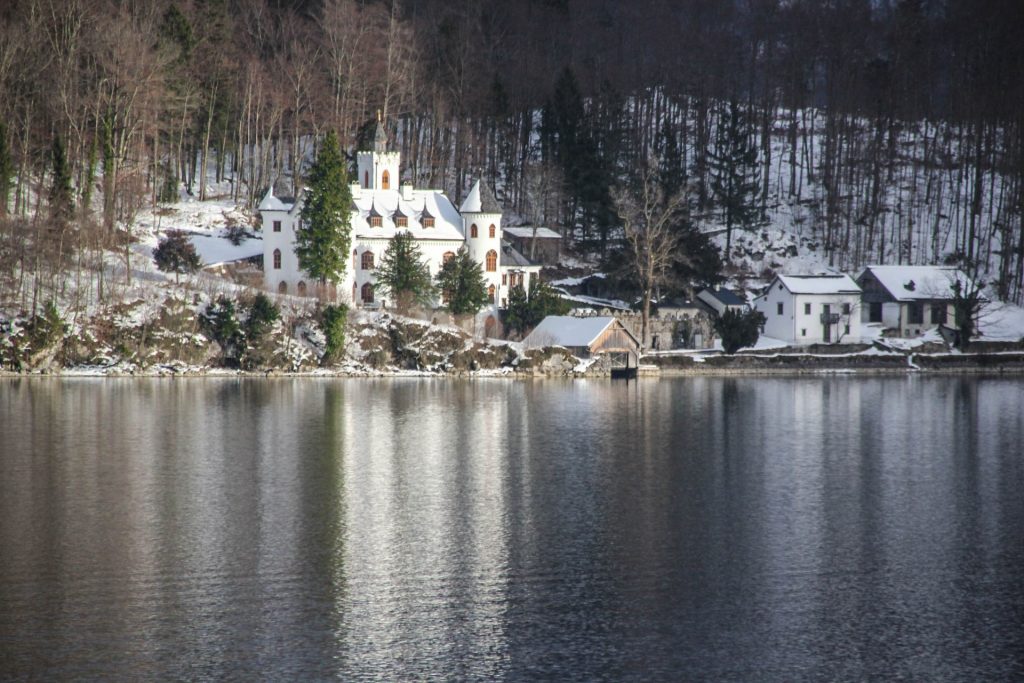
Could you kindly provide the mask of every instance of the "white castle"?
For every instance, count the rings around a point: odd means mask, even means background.
[[[379,306],[383,304],[375,291],[375,270],[392,239],[403,230],[412,234],[433,278],[444,262],[465,246],[473,259],[481,265],[486,279],[492,310],[506,305],[509,290],[518,283],[527,289],[540,269],[502,241],[502,211],[490,189],[480,181],[476,182],[458,210],[443,191],[414,188],[411,183],[400,183],[400,154],[387,151],[387,135],[378,120],[372,151],[359,151],[357,155],[358,179],[351,184],[353,204],[350,222],[352,237],[351,259],[338,290],[342,300],[354,306]],[[279,293],[305,296],[315,282],[300,267],[294,250],[296,229],[300,223],[303,198],[275,197],[272,186],[259,205],[263,225],[264,281],[266,288]]]

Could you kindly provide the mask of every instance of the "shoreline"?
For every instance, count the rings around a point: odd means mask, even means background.
[[[875,376],[882,375],[1024,375],[1024,351],[969,354],[931,354],[923,353],[859,355],[775,354],[746,354],[710,356],[697,360],[691,356],[656,356],[644,358],[637,379],[651,379],[680,377],[779,376],[799,377],[829,375]],[[276,369],[242,370],[201,366],[179,366],[163,365],[143,369],[81,366],[77,367],[26,371],[0,370],[0,378],[130,378],[171,379],[214,378],[399,379],[403,378],[492,379],[528,380],[533,379],[610,379],[610,370],[592,367],[583,370],[536,367],[519,370],[510,366],[493,369],[432,371],[427,370],[347,368],[288,371]]]

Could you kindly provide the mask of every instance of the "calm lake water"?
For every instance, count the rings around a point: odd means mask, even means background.
[[[688,378],[623,382],[596,381],[228,379],[156,380],[0,380],[0,679],[583,680],[1022,679],[1024,670],[1024,380],[936,377],[840,378]]]

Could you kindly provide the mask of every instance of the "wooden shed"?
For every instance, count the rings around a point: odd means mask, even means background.
[[[547,346],[563,346],[581,359],[604,355],[608,356],[613,370],[617,368],[638,368],[641,343],[617,318],[609,316],[577,317],[572,316],[548,316],[524,340],[524,345],[528,348]]]

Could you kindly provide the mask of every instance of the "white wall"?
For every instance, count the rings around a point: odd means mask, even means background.
[[[767,317],[763,335],[800,345],[825,342],[825,330],[820,318],[826,304],[831,306],[831,313],[840,315],[839,323],[831,327],[831,343],[860,341],[861,333],[860,295],[855,293],[847,294],[792,294],[785,288],[780,289],[776,282],[770,291],[755,301],[755,307]],[[843,304],[849,305],[849,314],[843,314]],[[780,301],[783,305],[783,314],[777,313]],[[844,331],[848,324],[849,332]],[[809,305],[810,313],[806,312]]]

